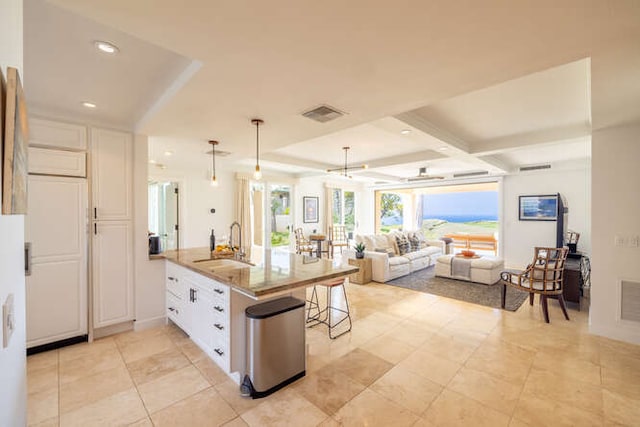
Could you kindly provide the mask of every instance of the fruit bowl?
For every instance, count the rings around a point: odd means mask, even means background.
[[[461,251],[462,256],[467,257],[471,257],[475,256],[475,252],[471,250],[465,250]]]

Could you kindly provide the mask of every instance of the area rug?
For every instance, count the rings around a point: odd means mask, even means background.
[[[386,284],[405,288],[436,295],[490,307],[497,308],[501,308],[501,292],[502,286],[498,283],[491,285],[478,284],[470,282],[438,277],[435,276],[435,267],[430,267],[405,276],[386,282]],[[528,293],[512,288],[508,287],[506,297],[505,309],[511,311],[516,311],[528,297]]]

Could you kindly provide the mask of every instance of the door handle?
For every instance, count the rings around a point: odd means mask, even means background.
[[[31,260],[32,248],[32,243],[30,242],[25,242],[24,255],[25,253],[25,276],[30,276],[32,272],[31,269],[32,264]]]
[[[97,219],[97,207],[94,207],[94,219]]]
[[[221,325],[217,323],[213,325],[215,326],[214,327],[221,331],[224,330],[224,327]]]
[[[219,312],[224,312],[224,309],[222,307],[218,306],[214,306],[214,309]]]

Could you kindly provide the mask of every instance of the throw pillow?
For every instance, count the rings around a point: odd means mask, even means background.
[[[391,248],[377,248],[373,251],[380,253],[386,253],[388,256],[390,258],[394,256],[395,256],[395,254]]]
[[[413,252],[417,251],[421,249],[421,242],[419,238],[418,238],[416,234],[413,234],[412,236],[408,238],[408,239],[410,243],[410,251]]]
[[[410,252],[411,246],[411,245],[407,237],[403,234],[399,233],[396,237],[397,247],[398,245],[398,251],[399,255],[403,255],[409,252]]]

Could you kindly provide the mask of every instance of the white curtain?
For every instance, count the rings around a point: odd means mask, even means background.
[[[414,228],[418,230],[422,229],[423,221],[423,196],[420,194],[414,194],[414,208],[415,212],[414,221]]]
[[[241,224],[242,240],[239,245],[244,249],[247,258],[250,258],[251,254],[252,240],[251,241],[252,231],[252,225],[250,207],[250,199],[251,195],[249,178],[239,177],[237,179],[236,204],[235,219]]]
[[[331,236],[329,235],[331,226],[333,225],[333,193],[334,187],[325,186],[325,232],[326,235],[330,240]]]

